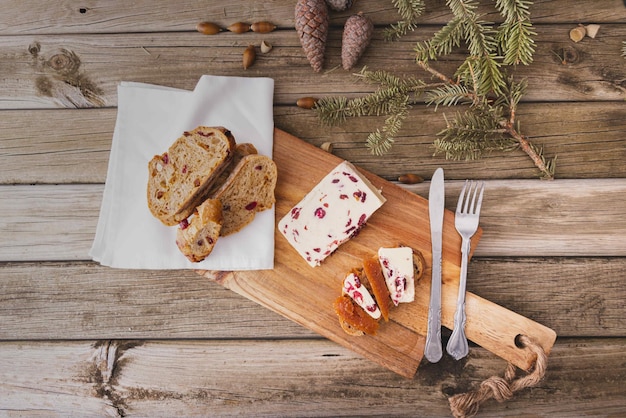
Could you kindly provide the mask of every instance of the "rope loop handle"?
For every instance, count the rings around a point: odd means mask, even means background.
[[[517,340],[522,346],[531,350],[536,358],[531,372],[526,375],[516,379],[516,368],[512,363],[508,363],[504,373],[504,377],[492,376],[483,381],[477,389],[466,393],[455,395],[449,398],[450,407],[454,418],[467,418],[475,416],[478,412],[480,405],[487,400],[492,398],[499,402],[503,402],[511,398],[514,393],[522,389],[534,386],[540,382],[545,375],[547,364],[547,355],[541,346],[535,343],[528,337],[524,335],[519,335]]]

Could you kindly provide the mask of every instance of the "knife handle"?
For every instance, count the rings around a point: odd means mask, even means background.
[[[432,363],[438,362],[442,357],[441,328],[440,324],[441,318],[441,310],[435,311],[433,309],[429,309],[428,324],[428,329],[424,353],[426,359]],[[437,326],[438,322],[440,326]]]
[[[427,333],[424,352],[426,359],[432,363],[436,363],[441,359],[443,354],[441,338],[441,261],[437,263],[433,263],[432,271],[431,294],[428,316]],[[433,255],[434,259],[441,260],[441,256],[437,257],[434,250]]]

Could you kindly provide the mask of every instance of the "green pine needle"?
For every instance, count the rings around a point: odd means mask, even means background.
[[[503,18],[500,25],[484,21],[478,11],[478,2],[474,0],[446,0],[452,16],[446,24],[434,33],[431,38],[417,43],[414,48],[416,60],[420,67],[431,75],[438,83],[428,84],[418,77],[399,77],[385,70],[371,71],[364,67],[355,77],[362,82],[377,86],[375,91],[359,98],[327,97],[319,100],[314,109],[322,122],[331,126],[350,118],[373,115],[386,117],[383,126],[368,135],[364,145],[375,155],[382,156],[391,149],[414,102],[424,93],[427,105],[442,106],[465,106],[464,111],[455,113],[451,119],[444,117],[446,125],[434,142],[436,153],[443,153],[449,159],[476,159],[491,151],[510,151],[521,148],[531,157],[545,178],[553,178],[556,165],[556,157],[548,160],[543,154],[543,149],[532,144],[519,131],[519,122],[515,118],[517,107],[525,92],[527,81],[514,82],[507,74],[507,67],[515,65],[530,65],[535,51],[534,32],[530,17],[531,0],[495,0],[495,7]],[[401,20],[386,29],[384,35],[387,40],[397,39],[415,28],[419,17],[425,10],[423,0],[392,0]],[[467,56],[451,77],[439,72],[427,63],[459,50],[466,47]],[[626,41],[621,52],[626,58]]]
[[[425,10],[424,0],[393,0],[393,4],[396,8],[401,18],[397,23],[391,25],[383,31],[383,38],[387,41],[392,41],[400,38],[416,28],[418,18],[422,15]]]

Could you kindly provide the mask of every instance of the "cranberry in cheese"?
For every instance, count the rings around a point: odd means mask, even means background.
[[[415,294],[413,252],[411,247],[398,247],[396,248],[379,248],[378,254],[384,277],[392,300],[395,306],[402,302],[413,302]]]
[[[369,218],[386,200],[379,191],[365,178],[359,174],[353,165],[345,160],[323,178],[308,194],[279,221],[278,228],[288,241],[309,264],[314,267],[320,265],[323,260],[338,248],[342,244],[358,233]]]
[[[381,311],[368,289],[362,284],[358,276],[353,273],[349,273],[344,280],[342,293],[346,294],[358,304],[370,316],[375,319],[379,319],[381,316]]]

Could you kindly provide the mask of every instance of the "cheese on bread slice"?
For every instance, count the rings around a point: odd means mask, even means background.
[[[403,247],[387,248],[381,247],[378,251],[379,260],[392,301],[396,307],[400,303],[406,303],[414,301],[415,295],[415,283],[413,255],[413,250],[409,247]]]

